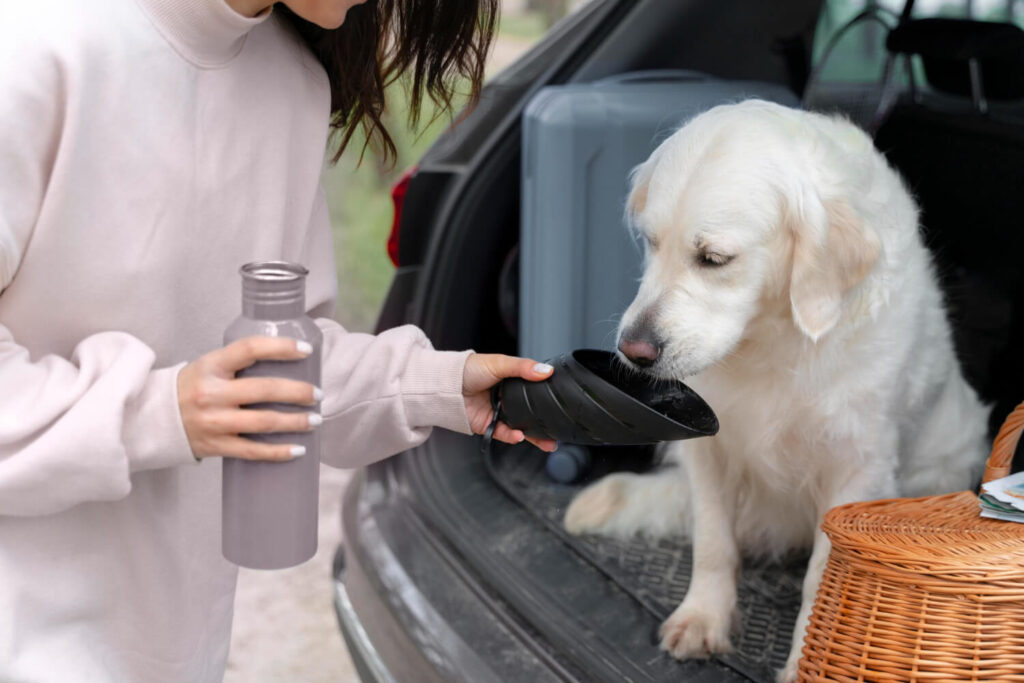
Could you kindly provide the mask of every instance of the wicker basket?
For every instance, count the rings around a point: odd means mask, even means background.
[[[799,681],[1024,681],[1024,524],[980,518],[978,498],[970,491],[915,499],[894,499],[838,506],[827,513],[822,527],[833,544],[806,633],[799,669]],[[1024,402],[1007,419],[996,438],[983,480],[987,481],[1006,476],[1024,423]]]

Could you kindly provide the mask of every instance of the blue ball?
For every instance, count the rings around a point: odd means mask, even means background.
[[[556,450],[548,455],[546,462],[546,470],[550,478],[559,483],[568,484],[576,482],[586,474],[591,464],[591,456],[589,450],[583,446],[568,444],[560,444]]]

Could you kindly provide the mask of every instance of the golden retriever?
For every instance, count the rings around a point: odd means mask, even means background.
[[[844,119],[752,100],[707,110],[676,132],[634,171],[628,205],[631,223],[647,244],[645,267],[639,290],[619,325],[619,350],[626,362],[656,378],[685,378],[717,411],[722,429],[716,437],[670,444],[667,462],[677,464],[646,475],[614,474],[582,491],[567,511],[564,524],[571,533],[647,534],[689,533],[693,543],[693,571],[688,595],[661,627],[661,647],[679,659],[728,651],[731,616],[736,604],[736,575],[743,554],[778,555],[799,547],[812,548],[791,653],[779,681],[795,681],[805,628],[830,548],[819,524],[828,509],[851,501],[942,493],[971,487],[985,459],[987,411],[961,374],[930,255],[919,234],[917,207],[901,180],[865,133]]]

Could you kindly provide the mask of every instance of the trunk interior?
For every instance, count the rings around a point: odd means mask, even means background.
[[[658,649],[658,625],[683,599],[690,576],[691,548],[683,537],[623,541],[567,535],[560,523],[567,505],[579,487],[612,470],[642,471],[657,464],[652,448],[597,449],[587,481],[572,485],[555,484],[544,471],[545,455],[529,446],[501,447],[482,453],[479,439],[438,432],[422,447],[369,468],[366,480],[402,493],[430,528],[525,631],[535,635],[569,678],[592,681],[651,680],[724,681],[771,681],[786,659],[799,602],[805,557],[789,557],[777,562],[746,560],[740,577],[740,613],[733,641],[735,652],[706,661],[676,662]],[[1012,351],[1024,338],[1024,318],[1015,315],[1024,287],[1019,266],[1021,199],[1012,187],[1024,169],[1024,139],[1017,124],[973,121],[973,115],[940,113],[929,129],[921,121],[934,115],[909,102],[879,135],[879,146],[902,170],[924,206],[928,241],[934,249],[955,325],[957,346],[969,379],[994,408],[992,422],[997,425],[1018,400],[1024,366]],[[421,325],[439,348],[472,348],[481,352],[517,353],[515,254],[519,237],[519,128],[511,123],[490,145],[485,159],[467,167],[459,195],[441,210],[444,235],[434,235],[407,322]],[[570,79],[584,81],[613,73],[650,68],[691,68],[723,77],[767,80],[802,88],[807,72],[801,73],[818,9],[816,2],[790,3],[778,11],[769,4],[727,3],[662,3],[660,11],[629,11],[597,49],[575,56]],[[949,215],[947,196],[984,210]],[[458,151],[439,152],[420,166],[442,168]],[[964,222],[980,215],[985,223],[965,231]],[[958,144],[949,145],[950,131],[956,131]]]

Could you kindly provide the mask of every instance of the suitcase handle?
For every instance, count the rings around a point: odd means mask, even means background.
[[[616,83],[623,84],[669,82],[691,82],[707,80],[707,75],[697,71],[678,69],[655,69],[653,70],[644,70],[613,75],[599,80],[598,83]]]

